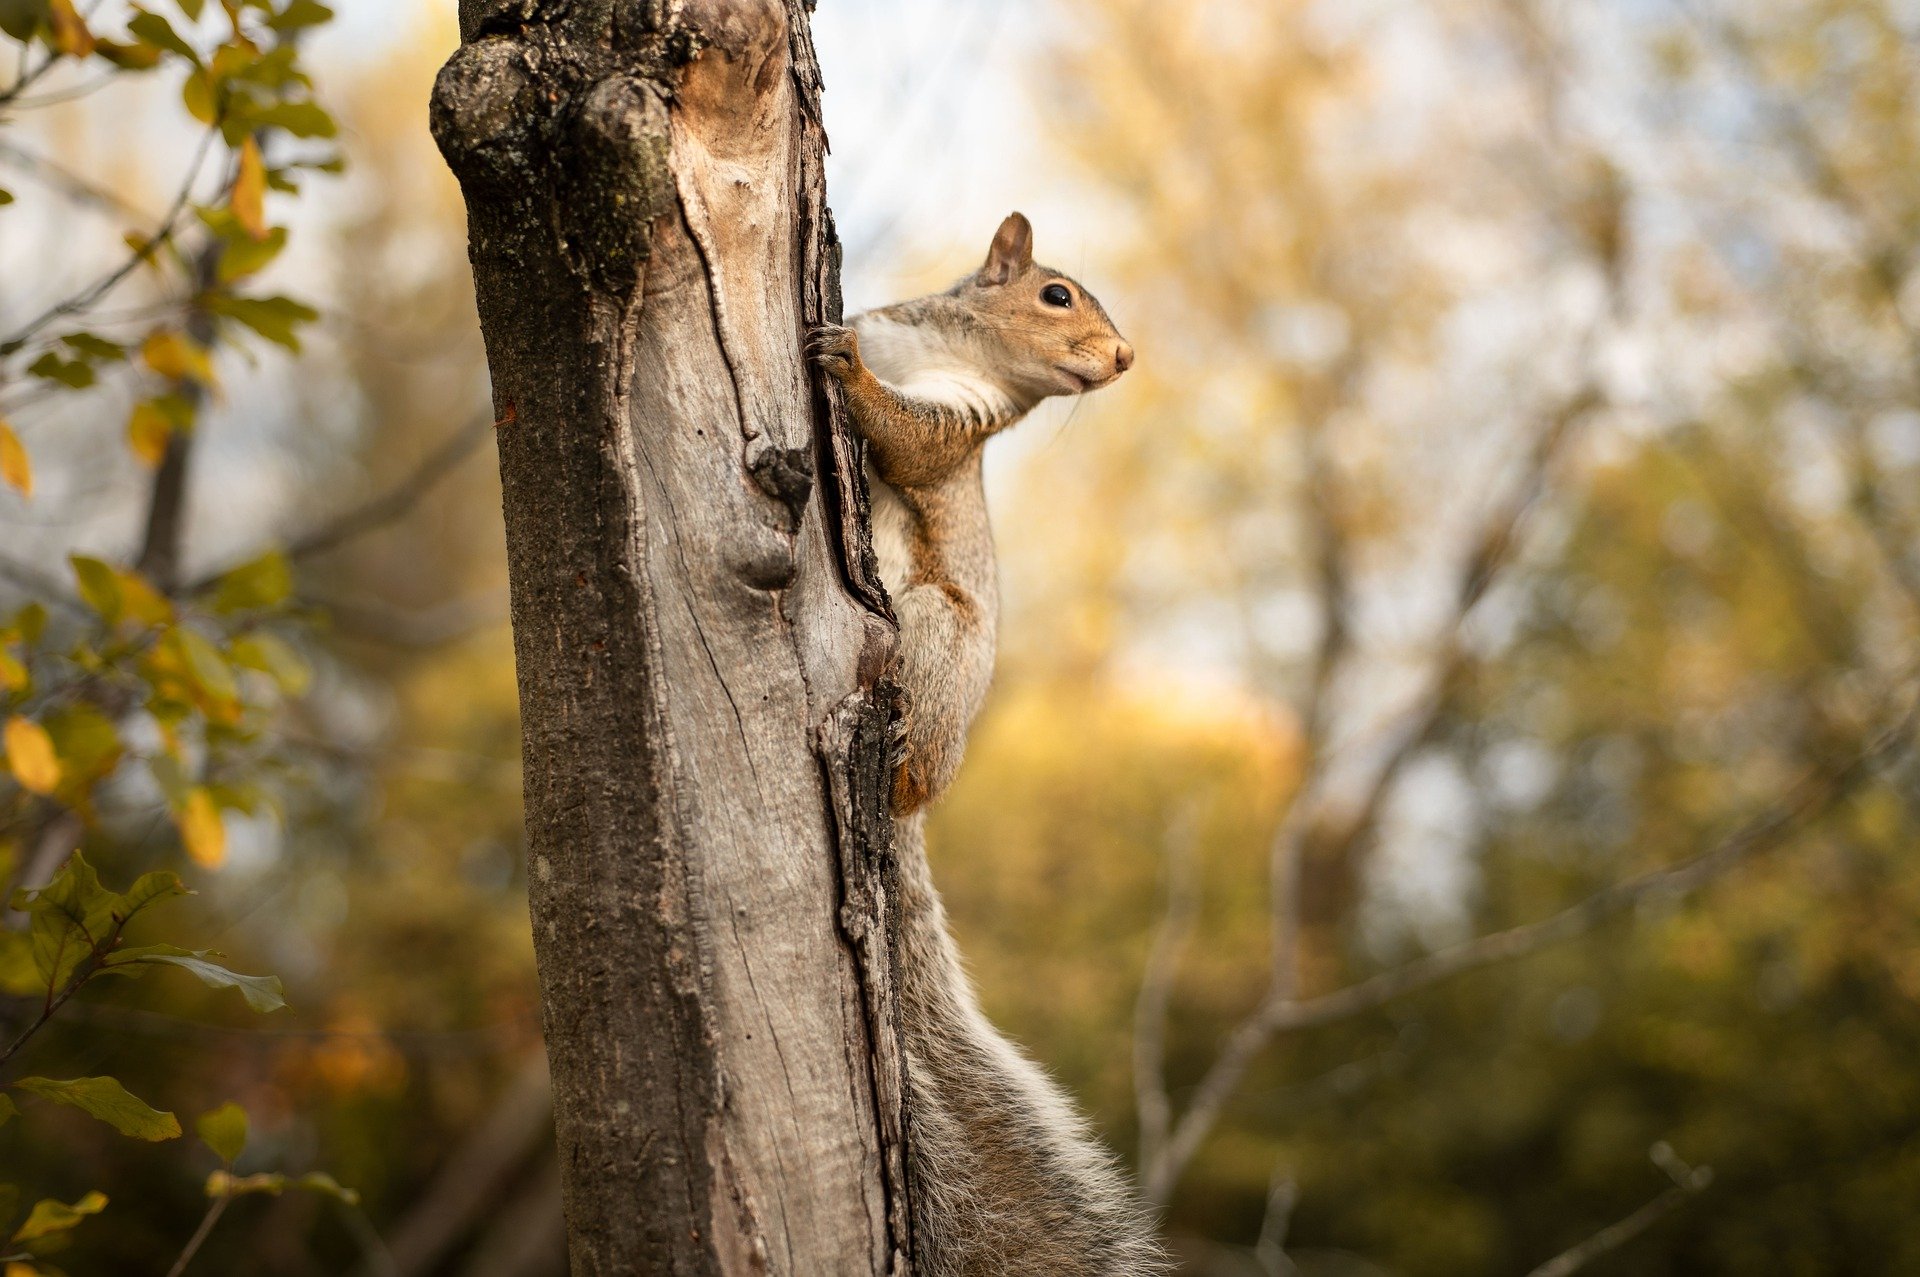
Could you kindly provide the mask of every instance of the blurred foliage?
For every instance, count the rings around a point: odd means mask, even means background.
[[[1294,962],[1311,996],[1454,942],[1542,918],[1610,884],[1705,851],[1816,771],[1848,761],[1913,700],[1920,414],[1914,14],[1865,0],[1726,6],[1181,4],[1078,3],[1043,57],[1058,136],[1115,232],[1088,278],[1143,354],[1137,371],[1029,459],[1005,526],[1019,527],[1001,681],[955,794],[933,825],[935,862],[991,1012],[1064,1074],[1123,1149],[1139,1136],[1129,1065],[1133,1004],[1185,814],[1197,810],[1198,911],[1178,962],[1166,1028],[1168,1097],[1177,1118],[1269,981],[1269,856],[1285,809],[1301,804],[1306,916]],[[1577,941],[1280,1040],[1261,1054],[1174,1191],[1167,1225],[1191,1272],[1526,1272],[1671,1189],[1650,1147],[1714,1169],[1713,1185],[1589,1271],[1643,1274],[1905,1272],[1920,1264],[1910,1213],[1920,1163],[1914,778],[1906,765],[1695,898],[1644,906]],[[1345,891],[1311,895],[1320,854],[1340,856]],[[1500,518],[1536,485],[1510,537]]]
[[[1177,1117],[1271,977],[1270,848],[1295,812],[1314,895],[1295,955],[1307,994],[1323,993],[1701,851],[1860,744],[1907,704],[1920,611],[1920,308],[1914,16],[1892,0],[1769,0],[1755,4],[1064,0],[1035,57],[1038,118],[1102,250],[1075,266],[1143,354],[1138,367],[1023,454],[999,514],[1009,600],[999,684],[932,833],[935,867],[990,1013],[1069,1083],[1123,1154],[1136,1152],[1135,1000],[1170,892],[1193,889],[1165,1023],[1167,1094]],[[258,1018],[234,992],[179,978],[85,983],[0,1077],[116,1078],[142,1106],[201,1118],[202,1150],[139,1142],[38,1095],[0,1129],[21,1244],[72,1273],[157,1270],[217,1205],[195,1272],[559,1273],[520,853],[517,728],[498,507],[458,202],[419,117],[453,22],[440,13],[323,76],[320,4],[0,4],[22,71],[0,97],[0,269],[10,269],[0,346],[0,691],[6,765],[0,820],[15,885],[48,888],[76,846],[113,883],[182,870],[201,894],[170,902],[178,936],[283,979],[289,1008]],[[1920,894],[1912,774],[1899,768],[1697,897],[1643,905],[1580,939],[1280,1040],[1260,1055],[1172,1191],[1167,1230],[1194,1274],[1524,1272],[1660,1196],[1672,1183],[1647,1152],[1660,1143],[1716,1178],[1593,1273],[1902,1273],[1920,1266],[1909,1215],[1920,1186]],[[25,927],[5,933],[13,1035],[45,1009]],[[123,138],[109,125],[136,116],[170,123]]]

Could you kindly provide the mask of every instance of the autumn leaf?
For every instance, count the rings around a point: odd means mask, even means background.
[[[177,823],[185,849],[195,862],[209,869],[217,868],[224,863],[226,848],[225,829],[217,806],[206,788],[195,788],[190,792],[177,817]]]
[[[49,0],[48,17],[52,32],[51,44],[60,53],[75,57],[85,57],[92,53],[96,46],[95,38],[75,8],[71,0]]]
[[[254,241],[264,241],[270,233],[265,221],[264,200],[267,187],[267,175],[261,151],[255,140],[250,135],[240,147],[238,169],[229,201],[235,219]]]
[[[61,771],[52,740],[45,729],[40,724],[16,715],[9,719],[4,730],[4,744],[7,763],[17,782],[29,792],[45,795],[52,792],[59,783]]]
[[[173,433],[171,424],[151,401],[141,401],[135,405],[130,417],[127,430],[128,443],[136,458],[150,468],[157,467],[164,457],[167,445]]]
[[[192,381],[209,387],[215,383],[207,352],[184,334],[163,329],[150,335],[141,346],[142,359],[155,373],[175,381]]]
[[[15,488],[24,496],[32,496],[33,478],[28,454],[13,429],[4,419],[0,419],[0,480]]]
[[[107,1206],[108,1198],[95,1190],[70,1205],[51,1199],[42,1200],[34,1206],[26,1221],[13,1233],[11,1241],[16,1244],[39,1239],[53,1234],[71,1230],[88,1216],[100,1213]]]

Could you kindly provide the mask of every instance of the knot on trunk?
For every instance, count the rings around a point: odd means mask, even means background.
[[[597,287],[623,297],[635,290],[650,249],[653,223],[675,208],[676,190],[669,162],[669,115],[660,91],[651,81],[616,73],[601,80],[586,92],[563,131],[568,152],[556,165],[560,210],[571,264]]]
[[[465,186],[483,189],[523,183],[537,168],[536,125],[544,114],[526,47],[509,37],[492,37],[462,46],[441,69],[432,94],[430,116],[431,131],[446,161]]]

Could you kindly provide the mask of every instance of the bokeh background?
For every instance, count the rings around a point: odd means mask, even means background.
[[[1868,0],[829,0],[815,17],[850,307],[933,289],[974,266],[1006,210],[1033,217],[1039,256],[1096,291],[1141,355],[1129,377],[1086,401],[1053,404],[993,447],[989,475],[1008,598],[997,687],[931,835],[936,868],[990,1013],[1067,1084],[1165,1207],[1166,1234],[1189,1274],[1523,1274],[1594,1239],[1623,1242],[1584,1270],[1628,1275],[1920,1272],[1920,786],[1905,758],[1920,602],[1920,3]],[[295,353],[251,331],[199,337],[211,369],[46,344],[71,329],[136,348],[189,309],[203,225],[93,305],[0,356],[0,414],[32,463],[33,495],[0,487],[0,618],[38,601],[54,619],[0,632],[33,679],[0,681],[7,715],[52,724],[62,786],[35,786],[28,746],[0,779],[0,840],[14,883],[37,887],[76,843],[112,886],[173,868],[199,893],[168,908],[167,934],[283,980],[290,1008],[264,1016],[174,970],[88,986],[21,1054],[34,1073],[107,1075],[184,1120],[233,1099],[252,1119],[240,1173],[328,1171],[359,1203],[301,1191],[236,1198],[193,1262],[196,1272],[534,1276],[565,1271],[522,877],[516,715],[498,499],[459,197],[424,128],[428,86],[455,41],[450,2],[335,0],[291,41],[338,133],[263,142],[269,167],[345,159],[264,200],[287,245],[246,287],[312,305]],[[182,101],[183,60],[127,71],[68,56],[0,112],[0,335],[98,280],[168,208],[203,135]],[[29,1248],[71,1274],[164,1272],[203,1216],[209,1149],[128,1141],[78,1111],[29,1104],[0,1131],[0,1164],[28,1201],[105,1191],[107,1211]],[[149,499],[171,450],[186,456],[182,587],[244,563],[233,607],[179,605],[240,676],[230,722],[204,678],[179,716],[96,692],[143,649],[94,641],[69,554],[144,568]],[[1701,873],[1513,938],[1507,958],[1428,983],[1417,964],[1704,855]],[[159,382],[197,405],[191,432],[139,418]],[[91,756],[69,710],[84,700],[118,728],[119,750]],[[1405,994],[1344,1005],[1312,999],[1411,969]],[[189,41],[222,39],[215,5],[194,22],[157,1]],[[0,38],[0,87],[43,56]],[[120,32],[130,11],[111,0],[80,9],[99,33]],[[42,1005],[26,986],[7,1007],[16,1032]]]

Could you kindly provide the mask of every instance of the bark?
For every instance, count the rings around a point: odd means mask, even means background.
[[[817,72],[801,0],[461,0],[462,46],[441,73],[431,108],[435,134],[467,197],[471,254],[496,403],[522,716],[530,887],[573,1273],[905,1273],[910,1255],[898,1025],[892,1004],[893,885],[884,778],[890,696],[879,682],[894,632],[871,562],[857,460],[841,411],[801,356],[805,327],[837,315],[837,262],[824,197]]]

